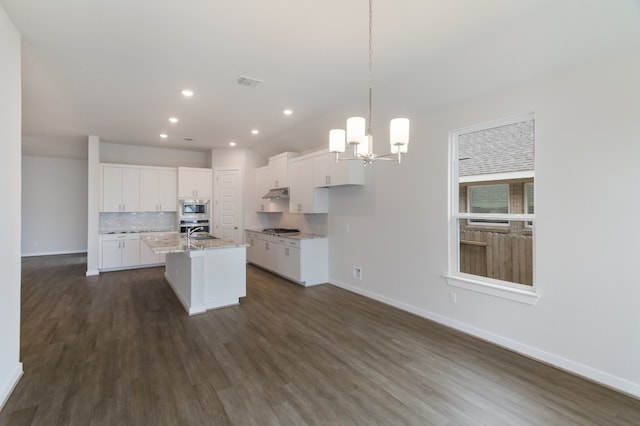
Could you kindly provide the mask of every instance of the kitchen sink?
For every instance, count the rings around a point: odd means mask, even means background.
[[[193,235],[189,238],[192,240],[210,240],[217,239],[219,238],[212,236],[214,235],[206,234],[196,234],[198,235]]]

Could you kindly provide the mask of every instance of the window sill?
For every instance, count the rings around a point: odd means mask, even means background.
[[[540,297],[533,289],[531,290],[509,287],[495,283],[463,276],[445,275],[444,277],[449,286],[460,288],[492,296],[530,305],[535,305]]]

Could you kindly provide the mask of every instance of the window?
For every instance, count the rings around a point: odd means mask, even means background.
[[[450,270],[446,280],[450,284],[521,301],[534,303],[537,298],[534,289],[533,237],[534,229],[534,156],[535,135],[533,114],[480,125],[458,130],[451,133],[450,143],[451,161],[451,189]]]
[[[468,202],[467,209],[468,213],[489,213],[504,214],[509,213],[509,184],[500,184],[498,185],[493,185],[471,186],[467,187],[467,198]],[[503,225],[508,224],[509,221],[497,220],[470,219],[469,224],[480,224]]]

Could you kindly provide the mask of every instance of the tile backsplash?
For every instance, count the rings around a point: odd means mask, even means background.
[[[100,233],[119,232],[138,232],[161,231],[175,231],[177,228],[177,218],[175,212],[131,212],[127,213],[100,213]]]
[[[298,229],[302,232],[322,236],[328,235],[328,214],[304,214],[283,212],[285,213],[267,213],[268,217],[266,227],[272,227],[293,228]]]

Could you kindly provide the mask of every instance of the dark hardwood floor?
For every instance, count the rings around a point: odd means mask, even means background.
[[[25,373],[0,415],[0,425],[300,425],[311,424],[338,425],[479,425],[640,425],[640,401],[431,322],[329,285],[303,288],[249,265],[247,272],[248,290],[241,304],[189,318],[164,279],[162,268],[107,273],[85,278],[86,258],[77,255],[25,258],[23,264],[21,356]]]

